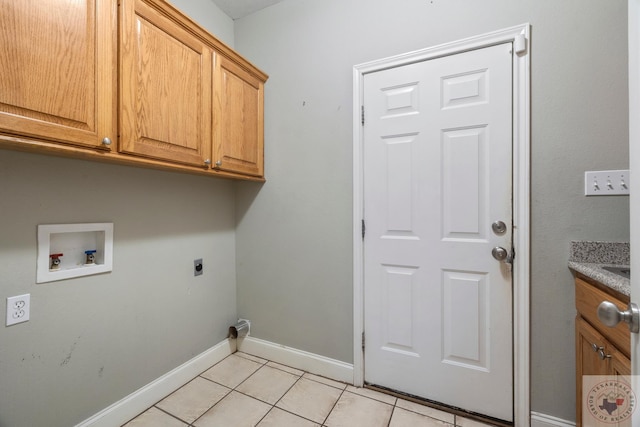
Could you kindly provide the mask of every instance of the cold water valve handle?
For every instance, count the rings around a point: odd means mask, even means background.
[[[95,264],[95,253],[98,251],[96,250],[87,250],[86,252],[85,250],[86,259],[85,264]]]

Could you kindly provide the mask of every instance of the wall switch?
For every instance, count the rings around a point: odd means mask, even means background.
[[[589,171],[585,172],[585,196],[591,196],[614,195],[630,195],[630,170],[611,170],[609,171]]]
[[[6,326],[10,326],[19,323],[25,322],[29,320],[30,316],[30,294],[25,294],[20,296],[8,297],[7,299],[7,303]]]

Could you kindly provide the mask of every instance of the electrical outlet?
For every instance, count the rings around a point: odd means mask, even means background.
[[[630,170],[611,170],[609,171],[591,171],[585,172],[585,195],[588,196],[613,195],[630,195]]]
[[[197,259],[195,260],[194,261],[194,276],[198,276],[203,274],[203,260],[201,259]]]
[[[11,326],[11,325],[28,321],[30,317],[30,294],[19,295],[21,296],[7,297],[7,303],[6,326]]]

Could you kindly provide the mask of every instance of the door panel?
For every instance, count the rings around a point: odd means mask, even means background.
[[[471,411],[506,420],[513,420],[512,339],[512,285],[510,265],[496,260],[490,255],[493,247],[511,248],[512,207],[511,202],[512,135],[511,114],[511,43],[367,74],[364,80],[366,123],[364,132],[364,213],[367,229],[364,246],[365,328],[365,381]],[[492,231],[491,223],[498,220],[507,224],[507,231],[501,235]]]
[[[488,304],[485,274],[451,271],[444,271],[443,276],[443,328],[442,332],[443,344],[443,351],[442,358],[443,362],[467,368],[483,370],[488,372],[488,358],[487,353],[489,349],[486,341],[488,337],[486,317],[488,313]]]

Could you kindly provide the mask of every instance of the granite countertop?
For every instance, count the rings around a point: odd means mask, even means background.
[[[603,269],[602,267],[618,267],[629,268],[630,260],[630,243],[606,242],[580,241],[572,241],[570,251],[569,268],[590,278],[626,296],[630,296],[630,280],[622,276]]]

